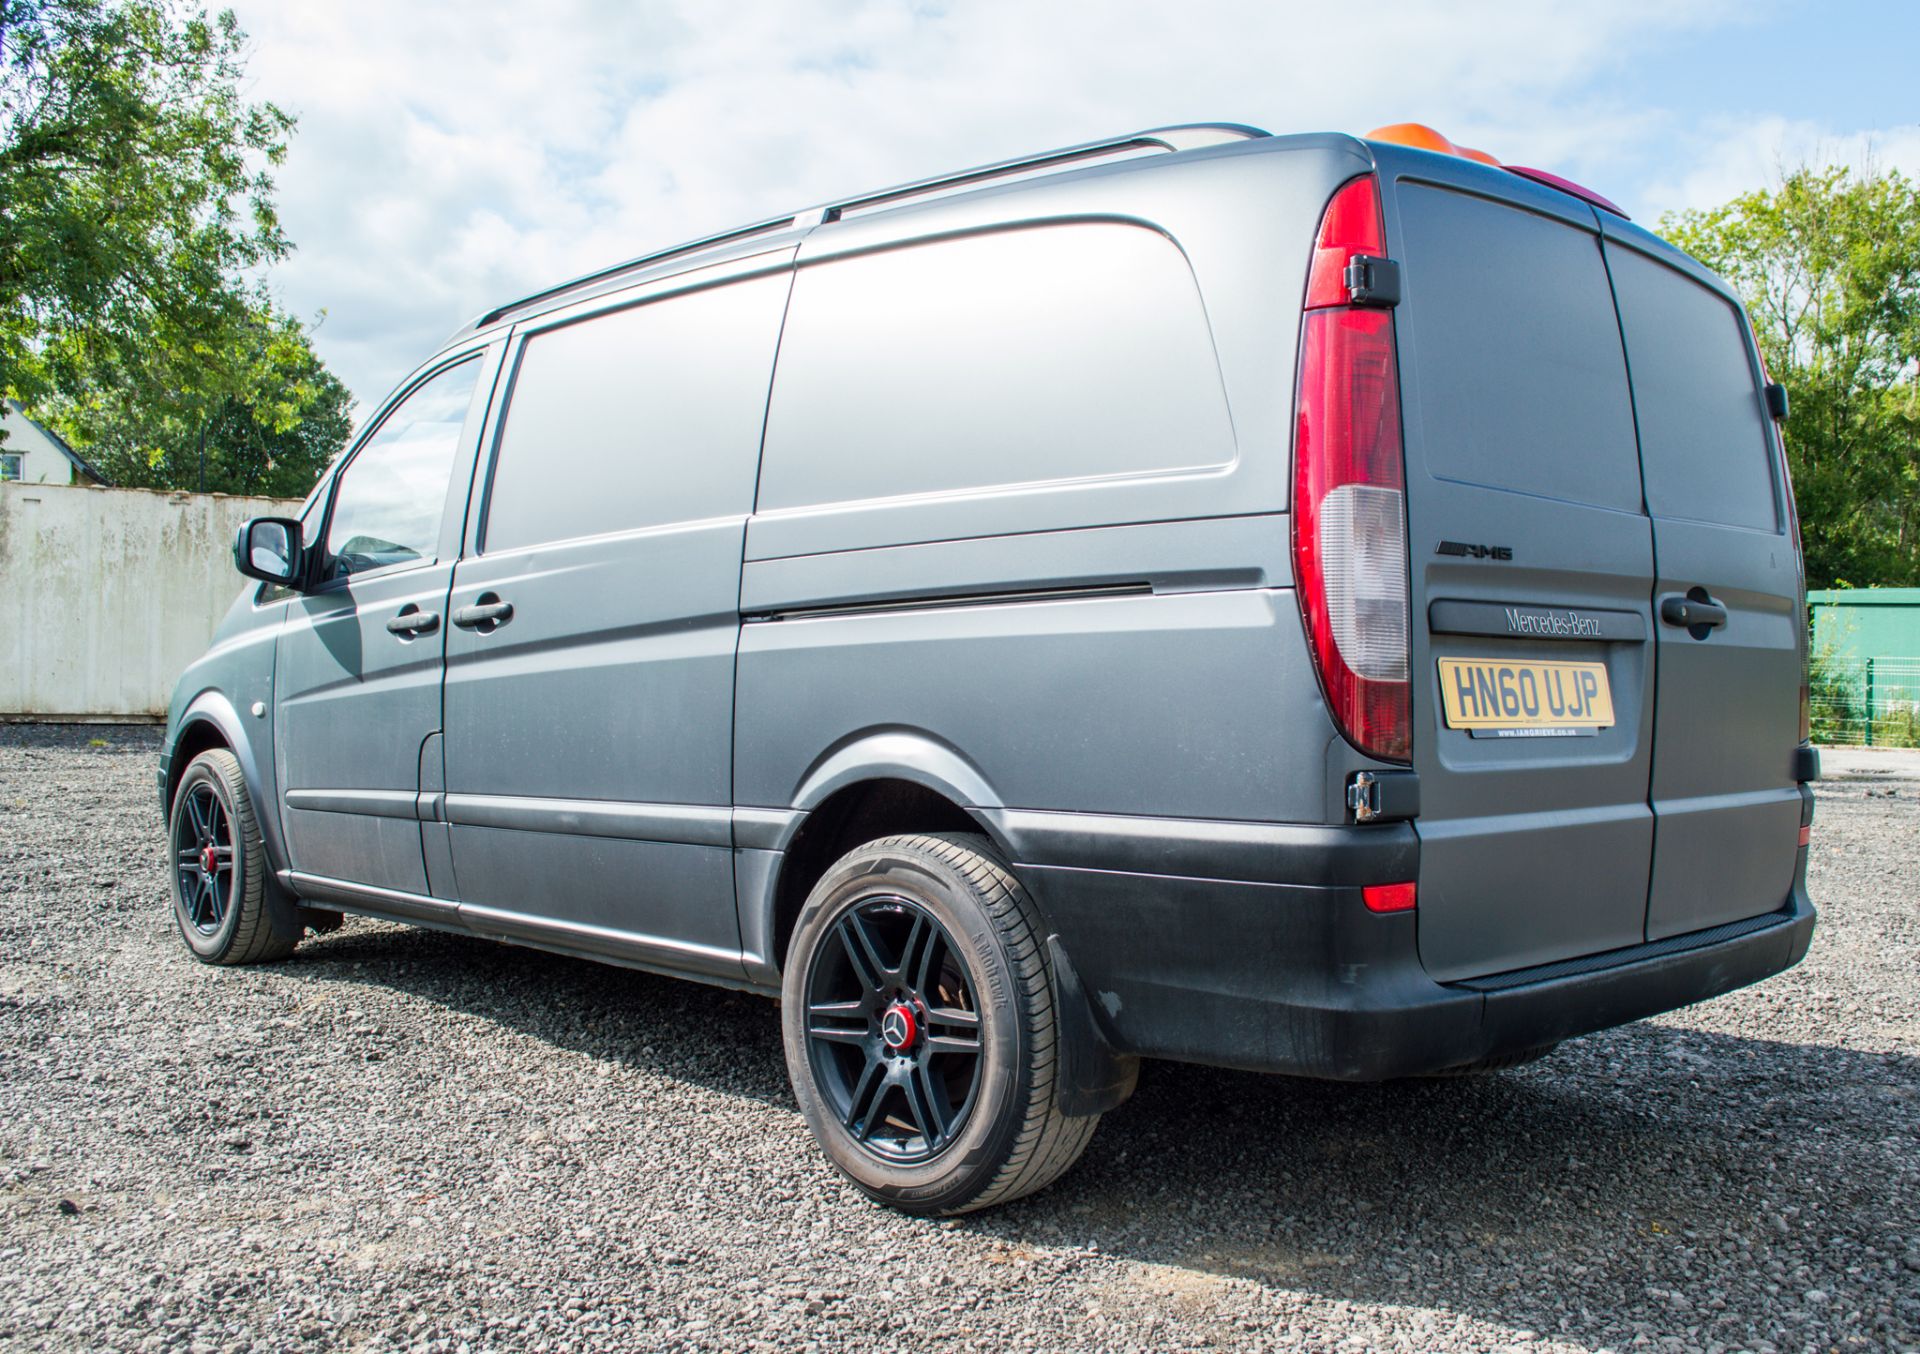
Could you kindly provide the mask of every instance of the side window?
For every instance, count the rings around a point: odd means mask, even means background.
[[[1211,332],[1191,270],[1179,248],[1154,230],[1120,224],[1092,223],[1012,230],[830,260],[802,268],[796,278],[770,410],[758,506],[762,511],[867,499],[1202,468],[1230,463],[1237,453]]]
[[[434,557],[452,465],[474,392],[480,363],[470,359],[434,375],[393,408],[340,474],[326,536],[327,580],[402,563]]]
[[[16,481],[22,479],[24,472],[24,453],[0,453],[0,481]]]
[[[1780,529],[1773,479],[1772,445],[1742,318],[1732,304],[1685,276],[1630,249],[1607,248],[1634,391],[1647,504],[1651,515],[1771,531]]]
[[[521,351],[492,472],[483,544],[486,552],[751,511],[766,401],[789,277],[779,274],[687,292],[567,324],[529,337]]]

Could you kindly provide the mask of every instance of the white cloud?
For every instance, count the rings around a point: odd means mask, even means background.
[[[1742,193],[1778,185],[1784,175],[1800,167],[1849,166],[1857,169],[1898,170],[1909,178],[1920,179],[1920,124],[1873,130],[1844,131],[1813,122],[1774,117],[1743,120],[1715,118],[1700,130],[1679,161],[1649,183],[1642,196],[1659,212],[1717,206]]]
[[[282,217],[300,252],[273,275],[284,302],[302,314],[328,310],[318,346],[362,400],[376,399],[459,323],[507,298],[686,237],[922,174],[1161,123],[1231,118],[1285,131],[1366,128],[1414,117],[1514,161],[1580,173],[1624,165],[1661,130],[1661,115],[1601,93],[1595,79],[1661,37],[1729,20],[1727,0],[1672,0],[1575,7],[1505,1],[1464,6],[1381,0],[1364,8],[1205,0],[1188,3],[911,3],[889,0],[514,4],[493,0],[431,7],[364,0],[287,4],[242,2],[253,91],[300,116],[290,160],[280,173]]]

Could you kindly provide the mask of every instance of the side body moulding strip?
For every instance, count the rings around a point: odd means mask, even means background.
[[[1024,590],[892,598],[844,603],[805,606],[746,615],[741,618],[749,624],[828,617],[1064,601],[1103,597],[1150,595],[1154,589],[1146,581]]]
[[[658,804],[451,793],[444,795],[444,812],[448,822],[458,825],[723,847],[732,846],[732,809],[700,805]]]
[[[419,794],[414,790],[346,790],[306,788],[286,790],[285,801],[288,808],[306,811],[361,814],[369,816],[413,819],[419,816]]]

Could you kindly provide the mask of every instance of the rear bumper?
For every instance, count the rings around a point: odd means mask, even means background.
[[[1774,913],[1667,940],[1462,983],[1436,984],[1419,963],[1416,912],[1381,915],[1366,910],[1359,885],[1416,877],[1418,846],[1409,827],[1328,828],[1164,823],[1000,811],[992,816],[1086,989],[1098,1027],[1117,1052],[1340,1080],[1365,1081],[1416,1075],[1559,1041],[1721,995],[1792,967],[1808,949],[1816,914],[1806,894],[1804,849],[1790,896]],[[1180,870],[1200,863],[1237,878],[1200,877]]]

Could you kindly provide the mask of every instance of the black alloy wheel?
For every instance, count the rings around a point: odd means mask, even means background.
[[[952,1144],[975,1104],[981,1073],[981,1021],[972,980],[944,927],[928,910],[902,895],[884,893],[858,900],[833,923],[830,942],[815,950],[806,983],[808,1056],[818,1084],[832,1110],[854,1140],[889,1163],[916,1164],[930,1160]]]
[[[177,884],[186,923],[202,936],[211,937],[218,933],[231,905],[236,857],[231,818],[210,781],[198,781],[185,789],[174,818],[173,839]]]
[[[812,887],[799,913],[785,957],[781,1015],[788,1073],[802,1117],[834,1166],[867,1195],[894,1207],[922,1215],[952,1215],[1002,1203],[1045,1188],[1077,1160],[1098,1123],[1098,1113],[1065,1112],[1063,1069],[1069,1062],[1046,930],[1038,908],[995,845],[982,835],[927,833],[884,837],[848,850]]]
[[[255,810],[238,757],[225,747],[202,752],[182,771],[170,809],[168,834],[174,916],[185,945],[202,963],[228,965],[282,958],[296,948],[307,921],[297,902],[272,877]]]

